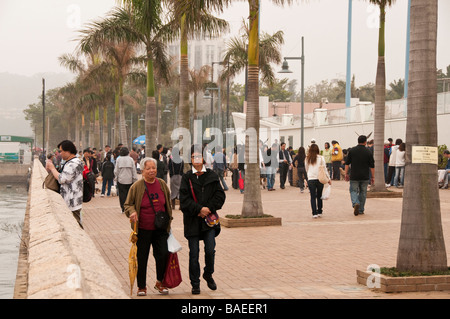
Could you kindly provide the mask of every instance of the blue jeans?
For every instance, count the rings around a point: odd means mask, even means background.
[[[312,213],[313,216],[318,214],[322,214],[323,208],[323,200],[321,199],[324,186],[324,184],[320,183],[319,180],[308,180],[308,185],[310,192],[310,197]]]
[[[111,188],[113,183],[113,179],[103,179],[102,186],[102,190],[101,194],[105,194],[106,187],[106,183],[108,183],[107,197],[108,196],[110,196],[111,192]]]
[[[189,252],[189,276],[192,287],[199,287],[200,283],[200,270],[199,255],[200,247],[199,243],[201,239],[197,236],[188,238]],[[206,232],[202,232],[202,240],[204,241],[205,263],[204,272],[206,276],[210,276],[214,273],[215,253],[215,230],[212,228]]]
[[[403,186],[404,184],[404,180],[405,166],[400,166],[402,167],[396,167],[395,169],[394,186],[399,186],[398,182],[399,182],[400,179],[400,185]]]
[[[269,189],[273,189],[275,181],[275,169],[271,167],[267,167],[266,169],[267,187]]]
[[[363,213],[366,200],[367,190],[367,188],[369,184],[369,180],[350,180],[350,194],[353,208],[356,204],[359,204],[359,212]]]

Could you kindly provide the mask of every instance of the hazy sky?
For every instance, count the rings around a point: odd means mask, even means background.
[[[0,39],[2,46],[0,64],[0,71],[30,76],[37,73],[56,72],[68,72],[60,66],[57,59],[62,53],[72,53],[76,44],[77,30],[89,21],[105,15],[118,2],[114,0],[24,0],[20,1],[0,0]],[[318,83],[322,80],[345,79],[347,46],[347,22],[348,0],[317,0],[299,1],[295,5],[280,7],[272,5],[271,1],[263,0],[261,4],[261,31],[272,33],[282,29],[285,35],[285,44],[282,50],[284,56],[301,56],[301,36],[305,37],[305,87]],[[363,0],[353,0],[352,72],[356,77],[356,86],[375,81],[378,34],[377,24],[378,18],[373,6]],[[405,77],[406,24],[407,0],[397,0],[395,5],[387,11],[386,32],[386,74],[388,83]],[[450,0],[439,0],[438,68],[445,68],[450,62]],[[248,2],[238,1],[221,16],[231,22],[233,34],[239,31],[242,19],[248,17]],[[295,72],[287,77],[300,80],[300,61],[289,61],[290,68]],[[278,75],[279,79],[287,76]]]

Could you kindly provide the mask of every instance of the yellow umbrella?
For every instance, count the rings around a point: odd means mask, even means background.
[[[130,251],[128,260],[129,266],[130,288],[130,296],[132,296],[132,294],[134,283],[137,273],[138,268],[137,257],[137,246],[136,244],[137,240],[136,225],[137,223],[135,221],[134,226],[134,230],[130,235],[130,241],[132,244]]]

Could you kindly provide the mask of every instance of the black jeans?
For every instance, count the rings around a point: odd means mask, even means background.
[[[284,163],[280,163],[279,169],[280,173],[280,186],[281,188],[285,187],[285,184],[289,168],[289,164]]]
[[[199,261],[200,243],[200,236],[188,237],[189,251],[189,276],[192,287],[199,287],[200,283],[200,266]],[[214,273],[215,253],[215,230],[212,228],[206,232],[202,232],[202,238],[204,242],[205,262],[204,272],[206,276],[210,276]]]
[[[297,170],[297,174],[299,179],[298,182],[298,186],[303,190],[305,186],[304,183],[305,178],[307,181],[307,173],[305,167],[298,167]]]
[[[318,181],[320,180],[310,180],[308,181],[308,185],[310,192],[310,197],[311,203],[312,215],[322,214],[323,210],[323,200],[321,199],[324,186],[323,184]]]
[[[339,170],[341,163],[341,161],[333,161],[332,163],[333,173],[333,177],[332,175],[333,180],[340,180],[340,170]]]
[[[159,281],[163,281],[168,257],[168,249],[167,245],[168,233],[164,230],[152,230],[138,229],[137,254],[138,267],[137,276],[137,282],[138,288],[146,288],[147,266],[150,250],[150,246],[153,246],[153,255],[155,259],[156,269],[156,279]]]
[[[119,200],[122,211],[123,213],[124,211],[124,204],[126,200],[129,190],[132,184],[122,184],[118,182],[117,181],[117,186],[119,194]]]

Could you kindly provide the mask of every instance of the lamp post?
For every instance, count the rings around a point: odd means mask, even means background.
[[[206,90],[203,98],[206,99],[211,99],[211,103],[213,106],[213,97],[211,93],[210,94],[210,90],[218,90],[218,128],[219,128],[221,132],[223,132],[222,129],[221,110],[221,94],[220,85],[218,88],[214,88],[212,87],[206,88]],[[211,108],[211,117],[213,114],[213,108]]]
[[[305,62],[304,49],[304,37],[301,38],[302,42],[302,53],[301,57],[285,57],[282,66],[282,70],[277,73],[293,73],[293,72],[289,70],[289,66],[288,65],[287,60],[301,60],[301,146],[304,146],[304,66]]]
[[[225,63],[221,61],[219,62],[212,62],[211,65],[212,69],[211,70],[211,81],[213,84],[214,80],[214,64],[222,65]],[[211,92],[211,114],[213,114],[213,96]]]
[[[46,151],[45,148],[45,80],[43,77],[42,82],[42,96],[43,114],[43,142],[42,146],[44,158],[44,162],[45,160]]]

